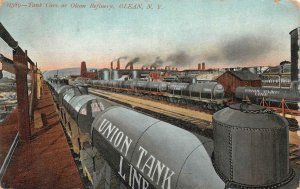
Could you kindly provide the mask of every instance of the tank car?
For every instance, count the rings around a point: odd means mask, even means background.
[[[211,159],[213,144],[211,139],[196,135],[167,123],[122,107],[112,107],[103,112],[96,117],[92,125],[92,144],[104,157],[109,163],[113,170],[115,170],[123,182],[127,184],[130,188],[220,188],[225,188],[225,184],[215,171]]]
[[[213,117],[214,137],[215,141],[205,137],[194,134],[180,128],[126,108],[117,106],[109,108],[99,114],[95,119],[91,127],[92,144],[108,163],[122,181],[130,188],[191,188],[195,189],[206,188],[247,188],[251,189],[268,188],[297,188],[298,178],[290,167],[288,161],[288,134],[287,123],[285,119],[259,106],[238,104],[215,113]]]
[[[126,89],[134,89],[134,87],[136,84],[137,80],[126,80],[122,82],[122,84],[121,88]]]
[[[90,131],[91,125],[96,115],[100,112],[101,112],[107,108],[114,105],[114,103],[112,103],[106,100],[98,98],[94,96],[88,95],[81,95],[79,96],[75,96],[70,100],[66,106],[67,111],[70,115],[78,125],[82,132],[87,133],[91,132]]]
[[[134,88],[140,90],[146,90],[147,86],[147,85],[149,81],[136,81],[138,82],[134,83]]]
[[[59,103],[62,104],[63,98],[66,92],[67,91],[71,89],[72,88],[74,87],[69,85],[63,85],[65,86],[60,86],[62,87],[58,88],[56,92],[57,92],[57,96],[56,97]]]
[[[299,109],[298,105],[300,101],[300,91],[298,90],[284,89],[272,88],[268,88],[248,87],[238,87],[236,90],[235,97],[238,99],[244,99],[248,98],[253,102],[259,103],[263,100],[264,100],[275,105],[277,105],[281,103],[282,99],[284,99],[289,108],[294,109]]]
[[[88,91],[86,87],[78,86],[72,86],[74,87],[70,88],[67,90],[65,92],[62,99],[61,100],[63,101],[59,103],[63,105],[63,106],[67,107],[67,106],[72,98],[76,96],[85,95],[89,94],[88,93]]]
[[[168,86],[168,93],[171,95],[176,95],[185,96],[187,95],[186,91],[187,93],[187,89],[190,84],[186,83],[169,83]]]
[[[224,98],[224,89],[222,85],[217,83],[218,82],[207,82],[203,83],[197,83],[189,85],[186,89],[186,94],[191,97],[199,97],[199,99],[205,98],[208,99],[220,99]]]
[[[148,82],[146,86],[146,90],[157,92],[166,92],[167,90],[167,88],[168,86],[166,82]]]

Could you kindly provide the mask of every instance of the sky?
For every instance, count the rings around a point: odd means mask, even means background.
[[[160,66],[169,66],[183,68],[197,68],[198,63],[205,62],[207,68],[243,66],[278,65],[282,60],[290,60],[290,37],[289,32],[299,26],[300,18],[300,0],[176,0],[44,0],[0,0],[0,21],[23,49],[27,49],[30,58],[44,71],[72,67],[79,67],[81,61],[86,61],[88,67],[100,68],[109,67],[111,61],[115,62],[118,57],[128,57],[121,60],[121,68],[133,59],[138,60],[134,67],[149,66],[154,63]],[[0,39],[0,53],[10,58],[13,54],[7,44]],[[90,8],[91,4],[112,7],[114,8]],[[140,4],[144,9],[130,9],[130,5]],[[86,8],[73,8],[77,5],[86,5]],[[30,2],[42,7],[30,7]],[[18,3],[28,6],[15,7]],[[54,4],[60,7],[45,7]],[[152,9],[147,9],[148,4],[152,4]],[[67,7],[61,7],[63,3]]]

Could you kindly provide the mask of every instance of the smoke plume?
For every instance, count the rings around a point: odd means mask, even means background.
[[[139,62],[140,58],[139,57],[135,57],[135,58],[129,61],[125,67],[126,70],[127,68],[128,67],[138,62]]]
[[[150,67],[156,67],[154,68],[161,67],[163,64],[163,62],[160,57],[156,57],[156,60],[152,63]]]
[[[171,63],[172,66],[176,66],[185,67],[183,66],[191,65],[194,58],[186,53],[186,52],[183,51],[179,51],[175,53],[170,55],[167,57],[167,61]]]
[[[236,38],[228,41],[218,47],[203,55],[205,60],[206,61],[211,62],[215,62],[217,63],[222,61],[224,63],[235,63],[239,64],[250,61],[251,60],[256,60],[256,59],[268,54],[271,51],[275,49],[273,40],[266,37],[250,36],[241,36],[243,37]]]
[[[118,60],[118,62],[123,59],[127,59],[127,56],[122,56],[124,57],[119,57]]]

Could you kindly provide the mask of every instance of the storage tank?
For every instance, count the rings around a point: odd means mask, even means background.
[[[110,70],[108,69],[103,69],[99,71],[99,74],[101,74],[97,77],[100,78],[102,80],[110,80]]]
[[[120,78],[120,74],[118,70],[112,70],[111,79],[112,80],[116,80]]]
[[[141,73],[137,70],[133,70],[131,73],[132,79],[136,79],[141,78]]]
[[[271,188],[278,187],[287,183],[293,178],[294,172],[289,166],[288,123],[286,119],[260,106],[246,103],[236,104],[215,113],[213,117],[214,155],[214,163],[216,171],[225,182],[229,188]]]

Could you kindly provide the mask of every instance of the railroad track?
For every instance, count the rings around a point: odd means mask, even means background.
[[[211,114],[183,108],[181,107],[177,107],[166,104],[164,104],[150,100],[145,99],[136,97],[136,96],[132,97],[128,95],[119,94],[97,89],[89,89],[89,93],[94,95],[99,96],[135,109],[151,116],[170,123],[187,130],[212,138],[212,132],[211,121],[212,117]]]

